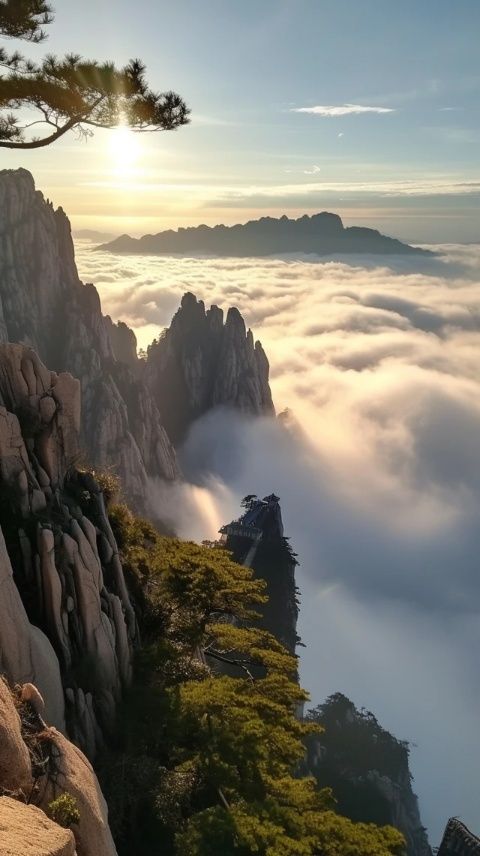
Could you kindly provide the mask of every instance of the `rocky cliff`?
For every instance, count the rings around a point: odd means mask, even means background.
[[[169,329],[149,348],[147,363],[137,358],[135,334],[122,322],[115,323],[102,313],[99,297],[94,285],[81,283],[76,268],[69,221],[61,208],[56,211],[36,188],[28,170],[0,171],[0,342],[21,342],[31,347],[51,370],[70,373],[80,381],[82,414],[79,451],[94,468],[111,469],[119,475],[125,495],[134,508],[152,513],[146,506],[147,480],[151,477],[174,481],[179,475],[173,443],[181,440],[192,421],[214,406],[225,405],[253,414],[274,414],[268,379],[268,362],[261,345],[246,328],[239,311],[230,308],[224,323],[222,310],[214,306],[209,310],[191,294],[185,295]]]
[[[125,325],[116,325],[102,315],[99,297],[94,285],[85,285],[78,279],[69,221],[61,208],[57,210],[36,190],[31,174],[24,169],[0,172],[0,341],[22,342],[32,347],[48,367],[58,372],[67,371],[80,380],[82,411],[80,448],[93,467],[113,468],[121,478],[127,496],[134,506],[144,508],[147,475],[170,480],[178,475],[175,455],[161,420],[159,410],[143,383],[138,379],[134,337]]]
[[[193,294],[188,293],[183,296],[180,308],[175,315],[170,326],[148,349],[144,375],[145,382],[155,402],[161,409],[167,432],[175,444],[181,441],[192,422],[210,409],[219,406],[231,407],[253,415],[274,415],[274,409],[269,384],[269,367],[267,358],[260,343],[255,342],[251,330],[246,330],[245,323],[237,308],[229,309],[225,322],[222,310],[215,305],[206,311],[203,301],[197,300]]]
[[[93,769],[85,756],[56,729],[45,722],[45,711],[42,697],[32,683],[12,688],[0,677],[0,853],[4,856],[116,856],[116,849],[109,829],[107,807]],[[55,822],[54,801],[66,797],[75,814],[71,814],[73,831]]]
[[[15,683],[34,683],[45,698],[47,721],[68,734],[92,757],[113,724],[117,699],[130,680],[132,648],[137,634],[136,620],[125,582],[116,544],[106,513],[101,489],[89,472],[78,468],[80,415],[80,383],[71,376],[48,371],[33,350],[23,345],[0,344],[0,672]]]
[[[432,255],[423,250],[403,243],[398,240],[383,235],[376,230],[362,227],[344,227],[341,219],[338,215],[327,212],[322,212],[311,216],[305,215],[297,219],[290,219],[285,215],[279,218],[266,217],[233,226],[219,225],[211,228],[205,225],[162,232],[154,235],[146,235],[138,239],[124,235],[98,248],[116,253],[163,254],[181,253],[186,254],[212,254],[222,256],[262,256],[289,253],[341,254],[350,253],[399,254]]]
[[[267,583],[268,602],[261,608],[264,626],[281,641],[290,652],[294,653],[298,639],[296,630],[298,614],[298,603],[295,577],[296,557],[284,535],[283,523],[279,497],[273,494],[260,499],[253,495],[246,496],[243,502],[245,513],[238,519],[221,527],[222,543],[231,552],[235,561],[254,569],[256,575]]]
[[[322,725],[325,733],[310,736],[307,741],[307,756],[303,772],[314,776],[320,787],[331,787],[338,802],[338,811],[355,821],[395,826],[405,835],[409,856],[432,856],[425,829],[421,822],[417,798],[412,789],[412,779],[409,769],[408,744],[398,740],[382,728],[372,713],[363,710],[359,711],[352,702],[339,692],[328,698],[325,704],[310,712],[308,718]]]

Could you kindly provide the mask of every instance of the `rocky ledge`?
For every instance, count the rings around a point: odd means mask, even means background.
[[[79,749],[71,743],[55,728],[48,725],[44,719],[46,715],[42,697],[31,683],[12,689],[0,678],[0,853],[4,856],[116,856],[116,849],[109,829],[107,807],[91,764]],[[66,794],[78,814],[71,831],[52,820],[52,802]]]

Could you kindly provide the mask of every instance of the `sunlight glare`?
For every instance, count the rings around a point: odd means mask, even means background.
[[[132,174],[140,155],[140,142],[137,135],[124,125],[120,125],[111,132],[110,139],[109,153],[112,161],[112,170],[117,176],[125,178]]]

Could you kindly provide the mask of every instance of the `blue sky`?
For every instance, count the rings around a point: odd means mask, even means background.
[[[479,239],[480,54],[478,48],[480,5],[474,0],[432,0],[397,2],[390,0],[225,0],[177,0],[173,2],[110,0],[59,1],[48,44],[31,52],[71,50],[121,63],[136,55],[145,60],[153,88],[178,90],[192,108],[192,125],[175,133],[135,137],[135,155],[122,175],[123,160],[110,135],[100,132],[86,145],[71,137],[52,148],[34,153],[1,152],[0,166],[28,165],[43,190],[68,211],[75,225],[138,233],[191,223],[237,222],[261,215],[299,214],[326,208],[339,212],[348,222],[371,225],[408,239],[423,241],[470,241]],[[330,109],[312,113],[294,111],[303,108],[340,108],[346,105],[372,109],[335,116]]]

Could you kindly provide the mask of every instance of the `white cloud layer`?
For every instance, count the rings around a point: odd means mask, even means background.
[[[213,413],[195,426],[183,451],[183,462],[196,486],[188,490],[188,507],[201,506],[193,527],[188,514],[181,518],[182,535],[211,537],[219,524],[235,515],[241,495],[277,492],[281,496],[286,529],[301,560],[298,577],[303,595],[299,630],[307,647],[302,653],[302,677],[316,704],[338,689],[373,711],[396,735],[413,741],[412,764],[424,820],[436,845],[448,816],[458,815],[475,828],[480,814],[477,779],[480,757],[477,718],[480,701],[477,654],[480,642],[480,528],[478,524],[480,501],[480,246],[443,246],[435,259],[353,257],[329,261],[307,257],[292,259],[214,259],[124,256],[91,253],[84,244],[77,257],[81,276],[99,287],[105,311],[132,324],[144,345],[167,323],[187,289],[210,304],[237,305],[264,345],[270,360],[273,392],[278,408],[291,407],[297,421],[289,431],[269,419],[246,423],[226,412]],[[205,477],[205,465],[215,476]]]
[[[325,117],[340,117],[348,115],[373,114],[384,114],[396,112],[394,108],[390,108],[377,106],[367,106],[347,103],[343,105],[319,105],[308,107],[293,108],[290,112],[301,113],[305,113]]]

